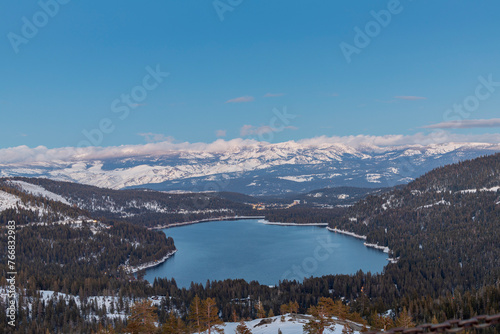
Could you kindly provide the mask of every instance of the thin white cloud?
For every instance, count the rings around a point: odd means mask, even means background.
[[[423,100],[427,99],[426,97],[416,96],[396,96],[393,98],[399,99],[412,101],[415,100]]]
[[[240,135],[241,137],[245,137],[255,135],[262,135],[274,132],[280,132],[286,129],[289,130],[298,130],[298,128],[294,126],[288,126],[280,128],[274,128],[270,126],[262,126],[258,127],[251,125],[244,125],[240,130]]]
[[[463,120],[459,120],[439,123],[426,126],[422,128],[435,129],[452,129],[475,128],[485,128],[500,127],[500,118],[493,119],[481,119]]]
[[[211,143],[174,143],[170,141],[137,145],[126,145],[110,147],[86,147],[82,148],[68,147],[50,149],[43,146],[32,148],[25,146],[21,146],[10,148],[0,149],[0,166],[13,165],[44,165],[49,162],[65,164],[71,162],[75,162],[116,158],[122,158],[148,156],[154,155],[159,156],[176,155],[183,151],[202,152],[225,152],[248,147],[260,147],[270,145],[282,145],[246,139],[238,138],[230,141],[219,139]],[[500,134],[473,134],[469,135],[459,134],[454,134],[444,131],[437,131],[429,134],[419,133],[411,135],[394,135],[378,136],[362,135],[337,137],[328,137],[324,136],[300,140],[295,142],[306,147],[323,147],[327,145],[344,145],[363,150],[378,150],[383,151],[390,147],[405,147],[426,146],[434,144],[461,143],[476,143],[495,144],[497,149],[500,150]],[[266,131],[262,127],[261,131]],[[251,129],[256,131],[255,127]]]
[[[174,142],[175,139],[171,136],[166,136],[163,134],[158,134],[149,132],[147,133],[138,133],[138,135],[144,137],[144,138],[148,143],[163,142]]]
[[[244,137],[254,135],[261,135],[273,132],[277,131],[276,130],[269,126],[264,126],[256,127],[252,125],[244,125],[240,130],[240,136]]]
[[[242,103],[254,101],[254,97],[252,96],[242,96],[232,99],[228,100],[224,103]]]
[[[225,130],[217,130],[215,134],[216,134],[216,137],[225,137],[227,133],[227,131]]]
[[[267,93],[263,96],[266,97],[280,97],[285,95],[285,93]]]

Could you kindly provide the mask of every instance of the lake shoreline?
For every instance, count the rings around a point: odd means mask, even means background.
[[[321,223],[303,224],[291,223],[273,222],[268,221],[265,219],[261,219],[257,221],[263,224],[270,225],[289,226],[316,226],[325,227],[329,225],[326,223]]]
[[[253,220],[265,219],[265,216],[224,216],[222,217],[210,218],[192,221],[183,222],[175,223],[167,225],[163,225],[147,228],[150,230],[157,230],[168,229],[168,228],[184,226],[202,223],[213,222],[217,221],[240,220],[250,219]]]
[[[365,240],[367,239],[367,236],[361,235],[359,235],[355,233],[335,228],[327,227],[326,229],[331,232],[348,235],[349,236],[360,239]],[[372,248],[383,251],[384,253],[388,254],[392,251],[386,246],[380,246],[376,244],[369,243],[365,241],[363,244],[367,247]],[[387,258],[388,261],[392,263],[396,263],[398,259],[391,258]]]
[[[172,251],[167,254],[162,258],[159,260],[152,261],[150,262],[135,266],[127,266],[129,267],[124,269],[130,273],[135,273],[141,270],[152,268],[161,264],[165,262],[166,261],[177,252],[177,248],[176,250]]]

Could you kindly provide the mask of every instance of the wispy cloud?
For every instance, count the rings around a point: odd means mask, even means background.
[[[227,133],[227,131],[225,130],[218,130],[215,133],[217,138],[218,137],[225,137]]]
[[[263,96],[266,97],[280,97],[285,95],[285,93],[267,93]]]
[[[262,135],[274,132],[279,132],[285,130],[285,129],[290,130],[298,130],[298,128],[294,126],[287,126],[279,129],[271,127],[272,126],[262,126],[258,127],[251,125],[244,125],[240,130],[240,136],[243,137],[255,135]]]
[[[242,96],[232,99],[228,100],[224,103],[242,103],[254,101],[256,99],[252,96]]]
[[[455,121],[443,122],[426,126],[422,128],[435,129],[450,129],[473,128],[485,128],[500,127],[500,118],[493,119],[477,119],[459,120]]]
[[[145,141],[149,143],[164,142],[173,142],[176,140],[171,136],[166,136],[163,134],[157,134],[149,132],[147,133],[138,133],[138,135],[144,137]]]
[[[427,99],[426,97],[416,96],[396,96],[393,98],[404,100],[414,101],[415,100],[423,100]]]
[[[269,133],[276,131],[276,130],[269,126],[264,126],[256,127],[252,125],[244,125],[240,130],[240,136],[244,137],[254,135],[261,135]]]

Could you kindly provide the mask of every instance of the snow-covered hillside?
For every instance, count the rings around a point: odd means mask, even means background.
[[[15,180],[9,180],[8,183],[14,186],[20,190],[26,193],[31,194],[35,196],[44,197],[51,200],[60,202],[69,205],[71,204],[63,197],[59,195],[49,191],[40,186],[29,183],[23,181]]]
[[[307,316],[292,317],[287,315],[284,322],[281,321],[281,315],[266,319],[258,319],[246,322],[247,327],[252,330],[252,334],[277,334],[279,329],[284,334],[303,334],[303,326],[308,321],[300,318],[306,318]],[[234,334],[238,323],[230,322],[225,324],[224,329],[224,334]],[[324,334],[342,334],[343,325],[337,323],[333,331],[329,330],[325,330]],[[355,334],[359,334],[359,331],[354,331]]]
[[[119,157],[85,158],[71,158],[49,162],[5,163],[0,158],[0,176],[16,176],[45,177],[53,179],[116,189],[128,187],[146,186],[158,190],[173,190],[196,191],[219,190],[234,191],[252,195],[263,195],[284,194],[292,192],[305,192],[320,188],[344,186],[367,187],[385,187],[405,183],[436,167],[500,151],[500,145],[471,143],[461,144],[454,143],[423,146],[417,145],[398,147],[380,147],[372,146],[351,147],[344,144],[330,144],[312,145],[290,141],[276,144],[260,143],[218,151],[193,150],[156,152],[152,155],[140,156],[123,154]]]

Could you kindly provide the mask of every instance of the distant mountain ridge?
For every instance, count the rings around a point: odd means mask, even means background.
[[[243,147],[237,147],[221,152],[194,150],[170,151],[155,155],[97,159],[35,163],[2,164],[0,159],[0,177],[22,176],[47,178],[115,189],[139,187],[165,191],[185,191],[189,192],[220,191],[236,192],[256,196],[272,196],[293,193],[303,193],[321,188],[346,186],[376,188],[405,184],[425,173],[437,167],[494,153],[500,151],[500,144],[460,143],[434,144],[426,146],[416,145],[383,148],[374,146],[361,146],[356,148],[342,144],[307,145],[291,141],[283,143],[271,144],[260,143]]]

